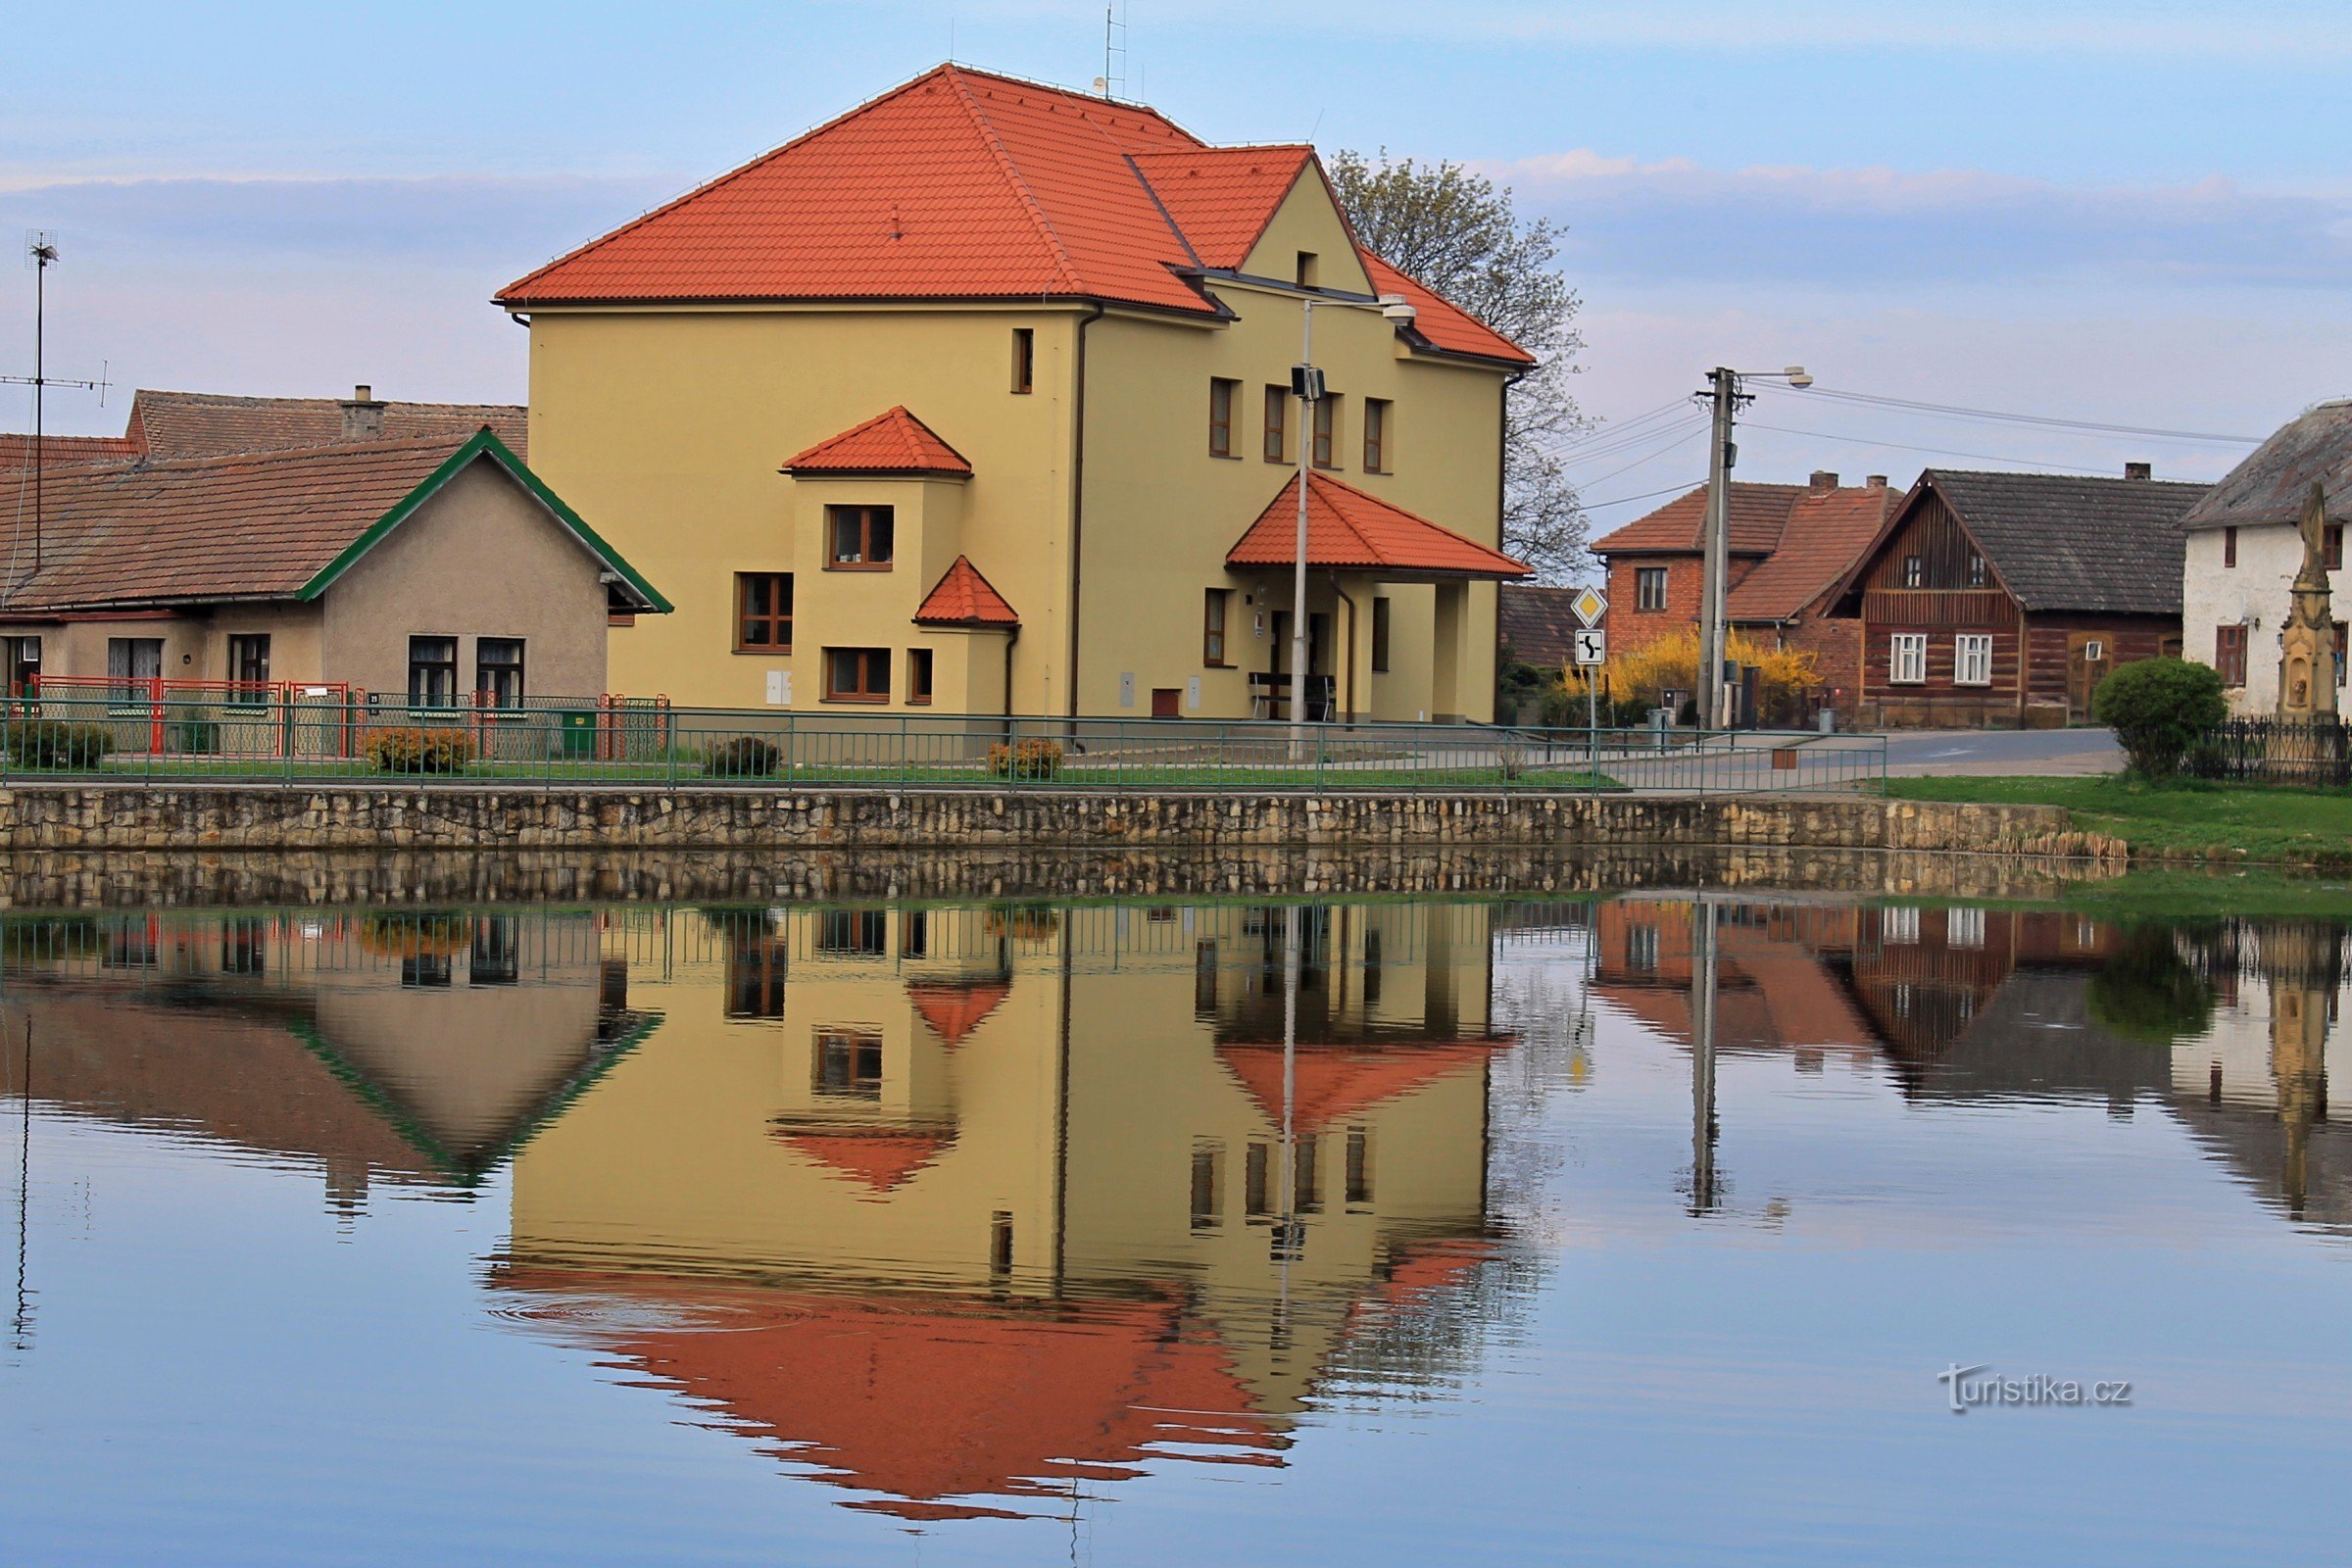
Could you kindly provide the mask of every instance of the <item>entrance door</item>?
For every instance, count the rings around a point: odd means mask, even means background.
[[[2111,667],[2112,640],[2104,633],[2074,632],[2069,634],[2068,686],[2068,706],[2070,722],[2086,722],[2092,717],[2092,694]]]
[[[6,695],[11,698],[22,698],[37,681],[41,666],[41,639],[37,636],[17,636],[5,639],[6,680]]]

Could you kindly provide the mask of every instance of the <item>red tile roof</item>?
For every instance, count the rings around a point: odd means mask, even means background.
[[[1186,273],[1237,267],[1312,153],[1308,148],[1211,148],[1153,110],[946,64],[511,283],[497,298],[510,309],[642,301],[1089,299],[1216,317],[1224,310]],[[1524,352],[1411,280],[1366,257],[1378,288],[1406,294],[1422,312],[1412,334],[1433,348],[1518,364],[1532,363]]]
[[[557,513],[564,526],[657,605],[661,599],[487,433],[466,442],[430,438],[158,462],[111,462],[53,470],[44,491],[41,570],[14,585],[5,600],[8,613],[211,601],[300,598],[350,551],[447,467],[449,478],[468,460],[498,463]],[[30,565],[30,497],[15,510],[13,527],[25,540],[15,553],[20,568]]]
[[[1599,538],[1590,547],[1593,553],[1699,553],[1705,515],[1706,492],[1702,485]],[[1734,482],[1730,487],[1729,544],[1733,554],[1767,555],[1778,546],[1791,507],[1806,492],[1803,485]]]
[[[779,1130],[777,1134],[785,1144],[837,1175],[864,1188],[875,1196],[887,1195],[938,1160],[956,1142],[954,1130],[847,1126],[829,1130]]]
[[[1341,1046],[1303,1045],[1290,1054],[1291,1105],[1296,1126],[1310,1132],[1341,1122],[1388,1100],[1416,1092],[1455,1072],[1475,1066],[1511,1043],[1509,1036],[1493,1039]],[[1285,1053],[1281,1043],[1231,1042],[1216,1047],[1221,1061],[1245,1087],[1272,1125],[1281,1125],[1284,1100]]]
[[[916,624],[1012,627],[1020,624],[1017,612],[964,556],[959,555],[925,598],[912,618]]]
[[[790,473],[930,474],[970,476],[971,464],[903,406],[897,406],[868,420],[809,447],[787,460],[782,468]]]
[[[1320,472],[1310,474],[1308,488],[1308,563],[1309,568],[1387,571],[1401,576],[1515,578],[1531,574],[1527,564]],[[1229,551],[1226,564],[1235,567],[1291,566],[1295,561],[1298,480],[1295,475]]]
[[[43,466],[52,467],[137,456],[141,448],[129,437],[61,436],[52,434],[41,437]],[[0,471],[31,467],[33,461],[34,437],[28,433],[0,432]]]
[[[1212,269],[1239,270],[1278,207],[1314,155],[1312,147],[1299,144],[1152,151],[1131,155],[1136,166],[1201,266]]]
[[[150,458],[178,459],[345,444],[343,403],[333,398],[252,397],[141,389],[135,395],[125,437]],[[526,409],[512,405],[441,404],[387,401],[382,404],[382,440],[434,439],[452,447],[488,425],[516,456],[526,455]]]
[[[1875,539],[1900,494],[1884,485],[1804,491],[1790,508],[1777,547],[1726,594],[1726,612],[1731,620],[1746,622],[1784,620],[1799,614],[1839,581]]]

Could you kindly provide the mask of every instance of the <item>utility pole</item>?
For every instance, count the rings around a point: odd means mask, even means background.
[[[41,568],[45,514],[45,393],[53,385],[99,391],[102,406],[108,383],[103,373],[98,380],[56,380],[45,374],[45,271],[60,259],[56,237],[53,231],[33,230],[27,233],[25,259],[36,274],[35,353],[34,373],[30,377],[0,375],[0,384],[30,384],[34,390],[34,427],[32,447],[33,531],[33,574]],[[0,583],[0,599],[13,592],[20,584],[15,581]]]
[[[1698,715],[1702,728],[1713,731],[1727,727],[1722,677],[1725,650],[1725,612],[1730,471],[1737,460],[1734,432],[1737,407],[1741,398],[1738,372],[1720,366],[1708,373],[1709,389],[1699,395],[1712,400],[1712,420],[1708,485],[1702,542],[1702,583],[1699,647],[1696,675]]]
[[[1293,381],[1299,408],[1298,488],[1289,698],[1294,761],[1302,760],[1306,755],[1305,695],[1309,650],[1307,607],[1308,532],[1308,492],[1315,410],[1322,394],[1321,377],[1312,365],[1313,299],[1302,300],[1302,354]]]
[[[1721,1185],[1716,1166],[1716,1038],[1718,1004],[1717,945],[1718,910],[1703,892],[1695,896],[1692,908],[1691,1041],[1692,1147],[1693,1156],[1690,1213],[1698,1217],[1713,1212],[1720,1203]]]

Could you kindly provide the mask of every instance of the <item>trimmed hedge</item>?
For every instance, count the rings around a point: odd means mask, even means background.
[[[74,723],[54,719],[31,719],[10,722],[5,729],[5,741],[10,757],[18,765],[37,767],[83,768],[96,766],[114,748],[114,734],[105,726],[93,723]]]
[[[2134,772],[2158,782],[2178,772],[2192,744],[2227,720],[2228,707],[2219,671],[2210,666],[2174,658],[2155,658],[2123,664],[2099,683],[2092,697],[2094,717],[2114,729]]]
[[[757,736],[745,735],[733,738],[712,747],[706,757],[703,770],[706,776],[717,778],[772,777],[780,765],[781,753],[777,743]]]
[[[401,774],[453,774],[464,771],[476,755],[473,739],[462,729],[404,726],[371,731],[368,743],[368,757],[379,771]]]
[[[1059,742],[1040,737],[1019,740],[1009,747],[1002,743],[992,744],[988,751],[989,771],[995,776],[1017,779],[1051,779],[1057,775],[1063,763],[1064,750]]]

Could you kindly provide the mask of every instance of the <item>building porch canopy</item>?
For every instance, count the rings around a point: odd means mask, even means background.
[[[1387,581],[1507,580],[1533,575],[1528,564],[1318,471],[1307,476],[1308,568],[1317,571],[1366,573]],[[1295,564],[1299,479],[1294,475],[1229,551],[1225,563],[1233,570],[1292,569]]]

